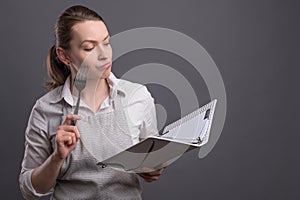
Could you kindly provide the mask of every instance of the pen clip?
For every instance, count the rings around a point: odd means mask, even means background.
[[[166,134],[170,131],[167,131],[163,133],[158,134],[160,135],[161,135],[161,136]]]

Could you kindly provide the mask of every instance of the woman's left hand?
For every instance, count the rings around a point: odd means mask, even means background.
[[[136,173],[143,178],[145,182],[150,182],[148,183],[158,180],[164,169],[165,168],[163,168],[153,171],[145,173]]]

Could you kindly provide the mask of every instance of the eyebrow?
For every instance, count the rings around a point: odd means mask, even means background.
[[[81,42],[80,45],[80,47],[83,43],[88,42],[95,44],[99,42],[95,40],[85,40]],[[102,41],[104,41],[110,37],[109,33]]]

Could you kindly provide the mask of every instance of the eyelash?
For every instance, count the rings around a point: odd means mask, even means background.
[[[85,48],[84,51],[91,51],[95,48],[94,47],[92,48]]]
[[[95,48],[93,47],[91,48],[85,48],[84,51],[91,51]],[[110,44],[110,42],[108,42],[103,44],[106,46],[109,46]]]

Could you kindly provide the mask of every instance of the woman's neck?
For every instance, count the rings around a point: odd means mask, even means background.
[[[106,79],[104,79],[100,78],[102,79],[88,80],[86,86],[86,87],[82,92],[81,97],[82,99],[89,107],[94,113],[98,111],[101,106],[101,105],[105,99],[109,94],[110,89]]]

